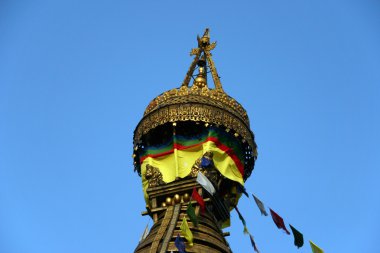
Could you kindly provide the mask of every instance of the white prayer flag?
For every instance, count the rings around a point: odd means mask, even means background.
[[[216,192],[215,188],[214,187],[207,177],[204,175],[199,171],[197,177],[196,181],[208,192],[212,195]]]

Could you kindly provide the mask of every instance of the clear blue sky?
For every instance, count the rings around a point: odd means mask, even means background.
[[[292,224],[327,252],[378,252],[380,218],[379,155],[380,103],[380,2],[373,0],[340,0],[240,1],[225,3],[217,1],[18,1],[2,0],[0,4],[0,253],[124,253],[133,251],[149,219],[139,214],[145,209],[139,176],[133,172],[131,153],[133,131],[149,101],[161,92],[180,85],[191,61],[189,50],[196,45],[196,35],[202,33],[205,27],[210,27],[212,39],[219,42],[213,54],[225,90],[247,108],[259,148],[259,155],[255,169],[246,186],[283,217],[286,223]],[[261,217],[252,199],[241,198],[239,206],[262,253],[292,252],[312,252],[307,244],[299,250],[293,246],[293,238],[277,229],[270,218]],[[248,236],[243,236],[243,226],[233,212],[229,241],[234,252],[252,252]]]

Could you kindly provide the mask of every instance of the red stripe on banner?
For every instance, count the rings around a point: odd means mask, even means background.
[[[182,145],[177,143],[173,144],[174,148],[168,151],[162,153],[156,154],[147,155],[143,157],[140,159],[140,163],[143,163],[144,160],[149,157],[153,158],[157,158],[163,156],[171,154],[174,152],[174,149],[180,150],[184,150],[198,146],[199,146],[209,141],[210,141],[214,142],[217,147],[229,155],[234,162],[241,174],[244,175],[244,166],[236,155],[233,150],[219,141],[217,137],[208,137],[205,141],[195,144],[187,146]]]
[[[235,163],[238,169],[243,176],[244,176],[244,166],[241,162],[240,160],[233,151],[234,150],[230,148],[222,143],[215,137],[209,137],[207,140],[213,141],[216,145],[217,147],[223,151],[228,154]]]
[[[144,160],[149,157],[153,158],[157,158],[159,157],[168,155],[174,152],[174,149],[170,149],[172,150],[169,150],[165,152],[156,154],[152,154],[144,156],[145,157],[140,158],[140,163],[143,163]]]

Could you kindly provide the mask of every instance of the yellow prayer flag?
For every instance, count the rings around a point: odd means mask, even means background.
[[[180,227],[181,231],[181,233],[187,240],[190,246],[193,246],[193,235],[191,231],[188,226],[188,224],[186,218],[187,217],[184,217],[182,223]]]
[[[309,241],[311,248],[313,253],[323,253],[325,252],[311,241]]]

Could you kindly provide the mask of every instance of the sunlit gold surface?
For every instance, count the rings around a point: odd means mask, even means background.
[[[181,198],[179,194],[175,194],[173,198],[173,199],[175,203],[176,204],[181,202]]]
[[[166,200],[166,205],[171,205],[172,203],[172,199],[169,197],[167,197]]]
[[[184,202],[188,202],[190,199],[190,195],[187,193],[186,192],[183,196],[183,200]]]

